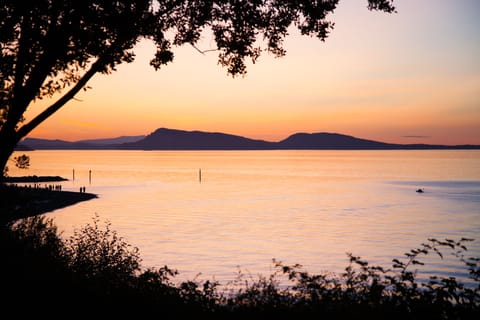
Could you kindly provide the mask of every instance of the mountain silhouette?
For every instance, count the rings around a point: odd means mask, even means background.
[[[23,147],[29,148],[35,150],[54,150],[77,149],[89,149],[95,147],[87,143],[77,142],[71,142],[57,139],[53,140],[34,138],[26,138],[19,144]]]
[[[109,146],[119,144],[135,142],[145,138],[145,135],[140,135],[138,136],[122,136],[115,138],[98,139],[82,140],[75,142],[77,143],[81,143],[90,145],[101,146]]]
[[[394,144],[358,138],[352,136],[335,133],[296,133],[278,142],[273,142],[252,139],[241,136],[216,132],[188,131],[164,128],[160,128],[145,136],[125,136],[109,139],[97,139],[72,142],[61,140],[54,140],[27,138],[20,142],[21,147],[26,150],[31,149],[36,150],[63,149],[109,149],[132,150],[292,150],[296,149],[313,150],[417,150],[428,149],[480,149],[480,145],[457,145],[453,146],[443,145],[413,144]]]
[[[385,149],[398,148],[399,145],[392,144],[356,138],[351,136],[334,133],[296,133],[277,143],[277,146],[283,149]]]
[[[21,141],[17,150],[49,150],[88,149],[114,149],[116,145],[140,140],[146,136],[144,135],[140,136],[123,136],[115,138],[82,140],[73,142],[62,140],[57,139],[53,140],[46,139],[32,138],[27,138]]]
[[[261,140],[255,140],[235,135],[213,132],[191,131],[187,131],[164,128],[160,128],[143,139],[136,142],[123,144],[119,148],[132,149],[157,150],[242,150],[251,149],[255,150],[262,149],[270,149],[273,143]]]

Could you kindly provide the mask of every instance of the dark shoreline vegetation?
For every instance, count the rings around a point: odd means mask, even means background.
[[[25,176],[27,177],[7,177],[3,178],[6,184],[0,184],[0,221],[2,224],[9,221],[27,217],[29,216],[42,214],[81,202],[93,199],[98,196],[94,194],[81,192],[60,191],[55,184],[55,182],[66,181],[67,179],[55,176],[49,177]],[[29,186],[19,186],[15,183],[29,183]]]
[[[70,238],[63,239],[52,219],[32,209],[31,202],[48,198],[59,207],[72,204],[60,201],[59,193],[71,198],[73,193],[0,185],[2,222],[0,231],[1,275],[2,304],[21,314],[54,315],[60,308],[76,315],[129,315],[176,319],[187,317],[226,319],[297,319],[302,318],[349,319],[476,319],[480,314],[480,257],[468,257],[467,246],[472,239],[446,240],[431,239],[405,254],[403,259],[394,259],[389,269],[371,265],[359,257],[349,254],[344,272],[340,274],[327,273],[310,274],[299,265],[287,265],[273,260],[273,273],[256,278],[240,273],[226,288],[214,281],[189,280],[178,283],[174,282],[177,271],[166,266],[144,270],[138,249],[125,242],[107,223],[101,228],[98,214],[90,224],[75,231]],[[455,277],[433,276],[427,281],[420,281],[416,276],[415,268],[424,264],[421,259],[434,254],[440,259],[451,254],[466,265],[473,286],[460,283]],[[82,201],[90,194],[76,193],[75,200]],[[13,207],[25,209],[10,212]],[[24,309],[12,309],[21,305]]]

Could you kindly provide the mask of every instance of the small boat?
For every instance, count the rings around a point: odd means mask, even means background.
[[[423,188],[420,188],[415,191],[418,193],[423,193],[424,192]]]

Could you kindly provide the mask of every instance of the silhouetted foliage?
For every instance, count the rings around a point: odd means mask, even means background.
[[[133,276],[140,271],[140,259],[137,248],[132,248],[113,230],[111,230],[110,223],[106,224],[105,229],[100,229],[98,215],[93,220],[93,224],[88,224],[79,230],[75,230],[73,235],[64,243],[64,254],[68,259],[68,266],[71,270],[91,279],[105,278],[110,280],[121,281],[121,278],[115,279],[117,277],[128,277]]]
[[[21,155],[17,157],[14,157],[12,161],[14,162],[16,167],[20,169],[28,169],[30,165],[30,158],[28,155],[24,154]],[[8,176],[8,172],[9,170],[7,165],[5,165],[5,167],[3,169],[3,176],[6,177]]]
[[[93,219],[93,223],[78,230],[69,238],[63,241],[52,221],[40,215],[12,223],[0,231],[0,249],[3,255],[1,265],[2,301],[11,306],[18,305],[43,306],[54,303],[73,308],[77,315],[90,313],[114,315],[145,315],[176,319],[188,316],[230,319],[292,319],[316,317],[342,319],[360,318],[377,319],[476,319],[480,314],[480,258],[466,257],[466,244],[473,239],[445,240],[430,239],[419,247],[406,253],[404,259],[394,259],[390,269],[372,265],[353,254],[348,254],[348,264],[342,274],[328,273],[310,274],[299,265],[286,265],[278,261],[273,261],[274,271],[268,276],[261,275],[256,279],[239,271],[237,278],[223,288],[218,282],[192,280],[176,283],[174,279],[178,272],[166,266],[159,269],[141,270],[138,249],[133,248],[114,232],[108,222],[100,229],[98,215]],[[431,254],[443,259],[449,253],[464,264],[469,274],[469,284],[463,284],[454,277],[431,275],[427,281],[418,280],[416,267],[424,264],[421,258]],[[34,309],[37,315],[45,309]]]
[[[24,154],[21,155],[17,157],[14,157],[15,166],[21,169],[28,169],[30,165],[30,158],[28,155]]]
[[[133,49],[142,38],[152,40],[156,45],[156,52],[150,63],[156,70],[174,59],[173,47],[185,44],[195,45],[200,39],[202,32],[208,29],[214,37],[219,64],[227,68],[228,74],[237,75],[246,74],[245,58],[255,62],[264,50],[280,57],[286,53],[281,44],[292,24],[304,35],[311,35],[325,41],[334,25],[327,17],[336,7],[340,0],[302,1],[253,0],[249,1],[228,0],[220,1],[153,0],[117,1],[91,0],[74,1],[54,0],[20,1],[14,0],[2,0],[0,7],[0,165],[2,171],[16,144],[36,127],[62,107],[80,91],[88,88],[87,83],[97,73],[110,74],[119,64],[133,62],[135,55]],[[25,124],[24,114],[33,101],[54,95],[63,94],[60,98]],[[392,0],[367,0],[369,10],[394,11]],[[259,39],[263,40],[264,46],[259,46]]]

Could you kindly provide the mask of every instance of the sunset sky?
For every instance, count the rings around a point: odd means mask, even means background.
[[[294,29],[285,41],[287,56],[278,59],[266,53],[254,64],[249,64],[247,76],[232,78],[217,62],[217,52],[209,52],[203,55],[189,45],[176,49],[174,62],[156,71],[148,63],[153,56],[154,46],[145,40],[137,46],[135,63],[119,66],[118,71],[110,75],[98,75],[88,84],[93,88],[80,94],[29,135],[32,137],[75,141],[85,139],[147,134],[160,127],[187,130],[217,131],[276,142],[296,132],[336,132],[363,138],[395,143],[480,144],[480,0],[396,0],[397,14],[371,12],[366,9],[367,1],[342,0],[331,19],[335,24],[335,28],[325,43],[311,37],[301,37]],[[212,36],[206,33],[199,47],[204,50],[213,48]],[[27,121],[48,101],[33,106],[27,116]]]

